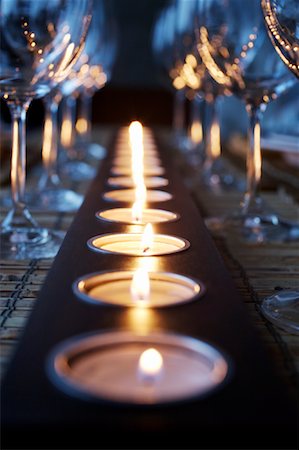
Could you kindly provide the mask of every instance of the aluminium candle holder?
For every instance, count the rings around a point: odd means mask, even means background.
[[[107,185],[113,187],[135,188],[135,184],[133,178],[129,176],[115,176],[113,177],[109,177],[107,180]],[[167,186],[169,183],[168,179],[162,177],[158,177],[148,176],[143,178],[144,184],[147,188],[158,188]]]
[[[87,242],[88,249],[99,253],[120,254],[130,256],[137,256],[141,257],[154,256],[158,256],[174,254],[186,250],[190,247],[190,242],[183,238],[171,235],[161,234],[154,233],[152,242],[150,246],[146,248],[142,247],[143,233],[109,233],[92,237]]]
[[[200,399],[220,388],[229,380],[230,366],[226,357],[217,349],[204,341],[183,335],[167,333],[152,333],[146,336],[128,332],[109,332],[93,333],[76,336],[61,343],[53,349],[47,359],[47,372],[51,381],[58,389],[71,396],[89,402],[106,402],[110,403],[142,406],[161,405]],[[144,370],[140,364],[141,359],[145,352],[152,349],[159,354],[161,366],[156,372]]]
[[[89,274],[81,277],[73,283],[73,291],[78,298],[88,303],[100,305],[107,304],[114,306],[127,307],[156,308],[166,307],[184,304],[198,299],[202,297],[206,291],[206,289],[203,283],[192,278],[174,273],[168,272],[148,272],[150,290],[147,298],[133,298],[131,291],[132,282],[135,271],[124,271],[116,270],[114,271],[105,271]]]
[[[134,203],[136,196],[136,189],[114,189],[116,190],[107,191],[102,194],[102,198],[107,201],[112,202]],[[146,202],[150,203],[163,202],[169,201],[173,198],[172,194],[166,191],[159,190],[153,189],[148,189],[146,195]]]
[[[148,223],[156,224],[159,223],[172,222],[176,221],[180,219],[180,215],[178,213],[166,210],[150,208],[142,208],[142,214],[140,218],[134,218],[132,212],[132,208],[112,208],[107,210],[98,211],[95,215],[97,219],[109,222],[136,225],[145,225]]]

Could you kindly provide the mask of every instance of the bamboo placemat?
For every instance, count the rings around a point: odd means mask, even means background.
[[[264,318],[260,310],[260,303],[263,298],[273,294],[282,289],[299,289],[299,241],[254,245],[245,242],[233,235],[227,235],[211,231],[212,236],[219,251],[234,280],[237,287],[248,309],[248,313],[263,339],[269,351],[272,355],[282,376],[286,381],[294,395],[297,395],[299,364],[299,336],[287,332],[273,325]],[[294,167],[289,168],[277,154],[272,156],[269,151],[264,161],[264,176],[262,182],[262,197],[267,205],[287,220],[299,222],[299,170]],[[174,157],[188,187],[190,192],[204,217],[212,217],[223,216],[237,210],[242,198],[242,192],[230,191],[213,193],[202,185],[194,168],[186,163],[186,157],[176,150]],[[227,169],[241,180],[245,180],[245,164],[244,139],[234,137],[230,151],[226,151],[226,158]],[[238,144],[243,147],[236,158]],[[164,135],[164,139],[170,139]]]
[[[284,331],[274,326],[261,315],[260,308],[260,303],[263,298],[273,294],[281,289],[299,289],[299,242],[293,242],[256,245],[248,244],[231,236],[221,237],[215,233],[214,240],[233,278],[238,289],[241,293],[250,315],[278,366],[280,371],[295,389],[299,370],[299,336]],[[241,194],[229,193],[216,196],[202,189],[194,190],[193,194],[205,215],[220,215],[237,208]],[[289,196],[285,199],[273,194],[264,195],[266,201],[285,217],[292,219],[298,218],[298,205]]]
[[[11,358],[18,342],[21,337],[28,318],[34,306],[41,288],[49,270],[53,262],[53,259],[37,260],[9,261],[0,260],[0,375],[2,379]],[[75,215],[75,212],[68,213],[66,212],[49,212],[47,213],[36,211],[34,216],[42,226],[52,229],[63,231],[67,231]],[[93,140],[106,147],[107,147],[115,131],[115,127],[104,128],[100,127],[93,131]],[[89,186],[91,180],[79,182],[73,182],[69,184],[72,189],[84,196]],[[31,167],[29,162],[30,168],[28,172],[28,187],[34,186],[38,176],[37,165]],[[7,162],[2,166],[1,173],[1,180],[4,181],[8,179],[9,175],[9,166],[7,158],[2,158]],[[39,163],[39,148],[31,145],[30,149],[31,153],[30,161],[34,161]],[[1,191],[1,198],[9,194],[9,187],[4,187]],[[97,168],[100,166],[100,162],[94,160],[90,160],[90,164]],[[29,136],[29,145],[35,141],[34,136]],[[7,210],[2,208],[1,215],[3,217]]]

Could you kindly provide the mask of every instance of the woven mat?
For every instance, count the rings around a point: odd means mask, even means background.
[[[42,260],[6,261],[0,260],[0,351],[0,374],[2,378],[12,355],[36,301],[41,288],[53,261],[52,259],[44,259]],[[49,213],[35,212],[34,216],[42,226],[56,230],[67,231],[76,213]],[[115,131],[115,127],[107,129],[100,128],[94,131],[93,136],[93,140],[104,146],[108,145]],[[84,195],[88,188],[90,181],[71,183],[70,187],[77,192]],[[28,174],[28,187],[33,186],[37,178],[39,165],[31,167]],[[9,174],[4,172],[9,169],[9,164],[2,166],[1,174],[2,180],[6,180]],[[37,154],[39,149],[31,147],[33,155],[31,153],[31,161],[39,161]],[[9,188],[3,188],[1,192],[1,198],[9,194]],[[95,161],[91,164],[96,168],[99,168],[100,163]],[[1,209],[1,217],[5,214],[6,210]],[[31,136],[31,142],[35,140]]]
[[[243,244],[232,239],[226,239],[215,235],[214,240],[248,309],[248,313],[260,333],[262,338],[272,354],[282,375],[289,383],[291,391],[296,387],[296,375],[299,369],[299,337],[282,331],[273,326],[262,317],[259,311],[259,301],[265,296],[273,293],[278,288],[290,288],[298,286],[299,260],[299,246],[293,243],[257,246]],[[1,375],[3,375],[26,323],[48,271],[52,264],[52,260],[33,260],[18,262],[1,262],[0,280],[1,284],[1,320],[0,324],[1,342]],[[186,177],[190,191],[204,215],[214,215],[221,214],[236,207],[240,198],[240,193],[227,193],[223,195],[214,195],[195,185],[190,184],[190,178]],[[276,209],[282,212],[291,219],[297,216],[297,206],[290,197],[284,194],[267,194],[267,201],[274,204]],[[74,216],[66,213],[54,214],[41,214],[37,217],[42,224],[56,229],[67,230]],[[99,133],[98,141],[104,145],[108,142],[113,132],[111,129]],[[88,187],[87,183],[75,186],[77,191],[84,193]],[[182,159],[178,158],[182,172],[188,175],[188,170],[182,167]],[[169,145],[169,133],[166,137]]]
[[[246,305],[251,318],[276,362],[282,375],[295,387],[299,370],[299,336],[291,334],[277,328],[264,318],[260,312],[259,307],[261,300],[268,295],[272,295],[281,289],[299,289],[299,244],[294,242],[256,245],[248,244],[231,236],[222,237],[214,233],[214,241],[223,258]],[[202,189],[198,189],[193,192],[201,210],[206,216],[226,213],[236,208],[239,202],[240,194],[230,193],[216,196]],[[279,212],[290,219],[296,219],[298,212],[298,206],[289,196],[285,200],[274,194],[267,194],[263,196],[268,204],[273,206]]]
[[[289,386],[293,394],[297,396],[296,389],[298,385],[299,361],[299,336],[284,331],[276,327],[264,318],[260,311],[260,302],[264,297],[274,294],[282,289],[299,289],[299,241],[294,242],[263,244],[251,244],[243,241],[233,234],[229,235],[211,231],[215,243],[225,263],[228,268],[248,310],[250,316],[273,358],[279,371]],[[269,153],[264,165],[265,171],[265,179],[262,185],[268,189],[262,192],[262,197],[266,205],[286,219],[299,222],[299,170],[292,168],[290,173],[287,167],[283,170],[282,161],[275,156],[272,162]],[[237,210],[242,198],[242,192],[228,191],[224,193],[213,193],[201,185],[197,175],[193,168],[186,164],[185,157],[176,153],[177,164],[194,199],[204,217],[221,217]],[[235,160],[235,147],[234,152],[228,155],[226,162],[228,169],[239,179],[245,179],[244,171],[245,165],[244,160]]]

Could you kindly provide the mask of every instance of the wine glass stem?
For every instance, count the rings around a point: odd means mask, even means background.
[[[260,209],[261,200],[260,195],[260,186],[262,170],[262,161],[260,141],[260,132],[261,134],[260,124],[263,111],[264,110],[262,106],[258,106],[251,104],[247,104],[246,107],[249,119],[249,147],[247,153],[247,159],[246,163],[247,167],[247,189],[242,204],[242,212],[246,214],[251,211],[257,213]]]
[[[41,178],[39,182],[39,189],[43,190],[47,188],[59,186],[60,182],[58,174],[58,142],[57,117],[58,107],[61,99],[60,95],[57,93],[53,95],[51,94],[44,98],[45,110],[45,116],[42,151],[42,160],[45,173]]]
[[[204,102],[205,104],[204,98],[198,95],[196,95],[192,98],[191,103],[191,113],[190,111],[191,119],[190,128],[191,140],[192,138],[192,127],[195,128],[196,140],[196,144],[199,144],[198,145],[202,143],[203,131],[202,111]]]
[[[205,153],[205,163],[206,167],[210,167],[215,159],[219,158],[221,156],[220,133],[219,121],[218,118],[216,101],[214,98],[213,100],[205,102],[205,112],[204,131]]]
[[[174,101],[173,122],[173,128],[177,136],[181,136],[183,134],[185,123],[185,89],[175,90]]]
[[[69,158],[74,159],[78,157],[77,153],[74,148],[75,140],[74,130],[75,130],[76,103],[76,98],[71,95],[63,99],[62,108],[62,116],[61,133],[60,138],[61,136],[61,142],[62,146],[67,152]]]
[[[19,101],[7,103],[13,119],[12,151],[11,160],[11,191],[13,207],[9,212],[3,221],[2,228],[8,228],[16,226],[24,226],[24,224],[29,222],[31,226],[37,227],[38,225],[31,215],[25,204],[24,198],[25,194],[26,166],[26,115],[30,102],[30,100],[23,102]]]
[[[92,107],[92,96],[87,93],[83,92],[79,97],[80,101],[80,107],[78,113],[78,118],[76,124],[76,130],[79,136],[81,141],[89,143],[91,140],[91,129]]]

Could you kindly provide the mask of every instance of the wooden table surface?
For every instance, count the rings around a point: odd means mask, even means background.
[[[299,365],[299,337],[275,327],[261,316],[259,304],[263,297],[274,293],[281,289],[299,288],[299,243],[292,242],[275,244],[251,245],[218,235],[213,235],[214,241],[246,305],[250,317],[258,329],[281,374],[292,393],[296,395],[297,380]],[[1,285],[1,320],[0,324],[1,340],[1,375],[3,375],[17,345],[28,318],[35,304],[38,293],[52,264],[53,260],[32,260],[16,262],[1,261],[0,281]],[[285,216],[291,219],[298,219],[298,198],[296,169],[281,166],[281,160],[272,162],[271,158],[267,158],[266,189],[265,199]],[[199,186],[196,178],[184,161],[184,157],[177,149],[173,148],[174,160],[185,179],[190,192],[203,215],[221,214],[237,206],[241,196],[239,192],[228,192],[216,195]],[[38,213],[37,217],[41,224],[57,229],[67,231],[74,217],[74,213],[52,213]],[[96,130],[95,139],[106,146],[115,132],[115,127]],[[244,177],[241,158],[237,157],[232,143],[229,162],[240,178]],[[170,130],[160,129],[156,131],[162,143],[172,146]],[[73,184],[73,188],[84,194],[88,188],[89,182]],[[31,185],[35,178],[33,169],[28,180]]]

